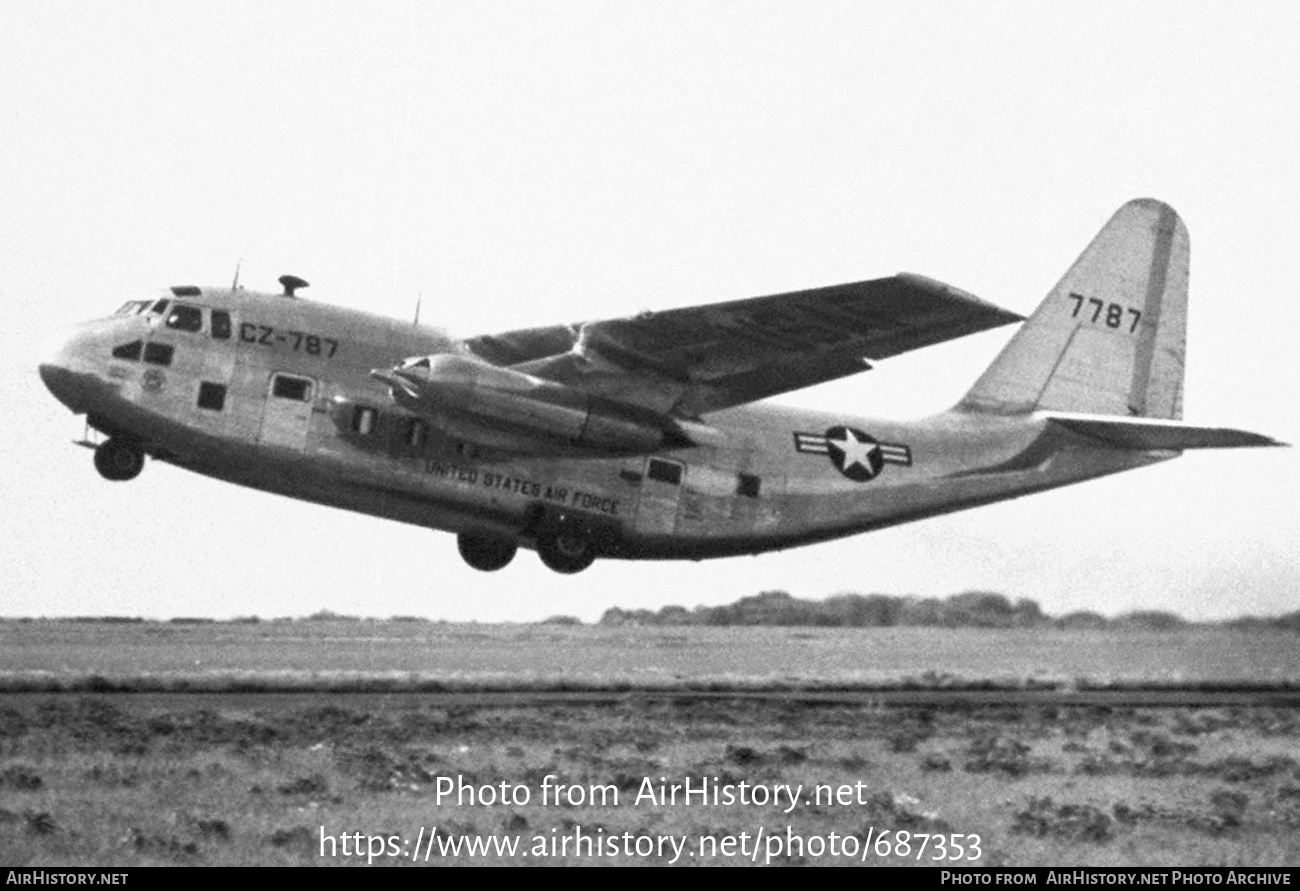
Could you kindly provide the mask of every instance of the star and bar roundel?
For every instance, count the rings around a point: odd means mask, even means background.
[[[794,432],[795,446],[797,452],[828,455],[835,468],[846,477],[857,482],[870,481],[879,475],[885,464],[912,465],[911,450],[907,445],[880,442],[861,430],[840,425],[827,428],[824,434]]]

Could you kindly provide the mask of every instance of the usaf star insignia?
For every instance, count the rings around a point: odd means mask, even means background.
[[[857,482],[866,482],[878,476],[886,463],[912,466],[911,450],[907,445],[880,442],[861,430],[844,426],[834,426],[827,429],[824,434],[794,432],[795,447],[798,452],[828,455],[835,468],[846,477]]]

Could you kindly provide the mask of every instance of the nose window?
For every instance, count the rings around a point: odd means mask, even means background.
[[[167,366],[171,364],[174,353],[174,346],[152,341],[144,346],[143,358],[146,363]]]
[[[115,347],[112,351],[112,357],[132,361],[138,361],[141,356],[143,345],[142,341],[137,340]]]

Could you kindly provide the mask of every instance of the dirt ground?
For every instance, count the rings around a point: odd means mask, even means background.
[[[1285,709],[918,708],[723,701],[625,701],[603,706],[440,707],[419,696],[77,694],[0,695],[0,862],[14,865],[249,864],[661,864],[1170,865],[1296,865],[1300,859],[1300,714]]]

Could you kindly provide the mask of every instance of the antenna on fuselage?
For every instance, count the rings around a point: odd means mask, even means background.
[[[413,327],[418,327],[422,300],[422,292],[417,292],[417,301],[414,314]]]
[[[299,277],[291,275],[282,275],[278,280],[283,288],[283,296],[291,298],[296,297],[296,290],[300,288],[308,287],[309,283],[305,280]]]
[[[242,257],[237,260],[237,262],[232,283],[231,291],[233,292],[238,290],[239,286],[239,281],[240,271],[242,264]]]

